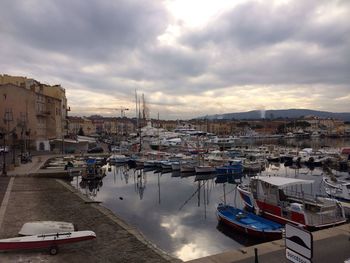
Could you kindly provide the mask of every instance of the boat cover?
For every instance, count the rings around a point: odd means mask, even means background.
[[[72,232],[76,230],[73,224],[69,222],[51,221],[35,221],[31,222],[28,222],[23,225],[19,232],[19,235],[27,236],[51,233]]]
[[[259,180],[278,187],[278,188],[282,188],[295,185],[314,184],[314,180],[307,180],[292,178],[283,177],[273,176],[256,176],[252,178],[258,180]]]

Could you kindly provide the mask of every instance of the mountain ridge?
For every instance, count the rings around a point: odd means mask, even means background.
[[[281,109],[277,110],[254,110],[245,112],[241,112],[220,114],[210,115],[198,117],[197,119],[202,119],[217,120],[222,119],[227,120],[234,119],[238,120],[269,119],[276,119],[280,118],[287,119],[285,118],[294,119],[299,118],[305,116],[313,116],[323,118],[330,118],[337,119],[345,121],[350,121],[350,112],[336,112],[320,111],[308,109]]]

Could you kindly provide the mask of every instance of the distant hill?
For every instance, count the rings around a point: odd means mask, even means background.
[[[196,119],[207,119],[211,120],[220,119],[235,119],[239,120],[246,119],[244,120],[255,119],[261,119],[265,118],[267,119],[288,118],[292,119],[299,118],[303,116],[314,116],[324,118],[331,118],[338,119],[346,121],[350,121],[350,113],[336,113],[323,111],[319,111],[306,109],[288,109],[284,110],[269,110],[263,111],[257,110],[245,112],[231,113],[203,116]]]

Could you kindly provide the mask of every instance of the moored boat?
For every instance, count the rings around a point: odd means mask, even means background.
[[[267,219],[258,216],[253,213],[244,211],[240,209],[228,205],[220,204],[217,208],[217,217],[219,221],[227,225],[240,232],[245,233],[250,236],[259,238],[272,240],[275,239],[281,239],[282,235],[283,226],[282,225]]]
[[[114,154],[110,156],[107,160],[110,164],[123,164],[127,163],[130,159],[130,158],[124,155],[120,154]]]
[[[302,191],[294,191],[300,186],[313,184],[313,180],[304,180],[300,179],[274,176],[256,176],[251,178],[249,186],[242,186],[237,188],[245,204],[248,208],[258,210],[259,214],[267,218],[282,224],[290,223],[302,226],[309,229],[317,229],[344,223],[346,219],[343,207],[337,200],[329,198],[309,196]]]
[[[325,190],[328,196],[329,195],[331,197],[338,199],[338,200],[350,202],[350,182],[342,181],[343,180],[332,181],[331,179],[327,178],[323,178],[323,181],[325,186]]]
[[[35,235],[29,236],[9,238],[0,240],[0,250],[6,251],[6,250],[31,249],[50,248],[50,254],[57,254],[57,246],[65,244],[79,242],[89,240],[96,238],[96,234],[92,231],[74,231],[76,232],[55,233]]]
[[[33,222],[28,222],[24,224],[23,225],[19,232],[19,235],[26,236],[34,235],[51,233],[72,232],[76,230],[77,230],[73,223],[68,222],[56,221],[31,221]]]
[[[215,172],[215,167],[203,165],[199,165],[201,166],[195,166],[195,172],[198,173],[211,173]]]

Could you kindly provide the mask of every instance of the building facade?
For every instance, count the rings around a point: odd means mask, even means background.
[[[65,91],[60,85],[50,86],[29,78],[4,75],[0,75],[0,118],[6,120],[0,123],[0,129],[6,133],[9,140],[14,139],[17,135],[17,139],[26,141],[26,146],[40,150],[50,150],[50,145],[49,141],[52,139],[62,138],[67,132],[67,113],[68,109]]]

